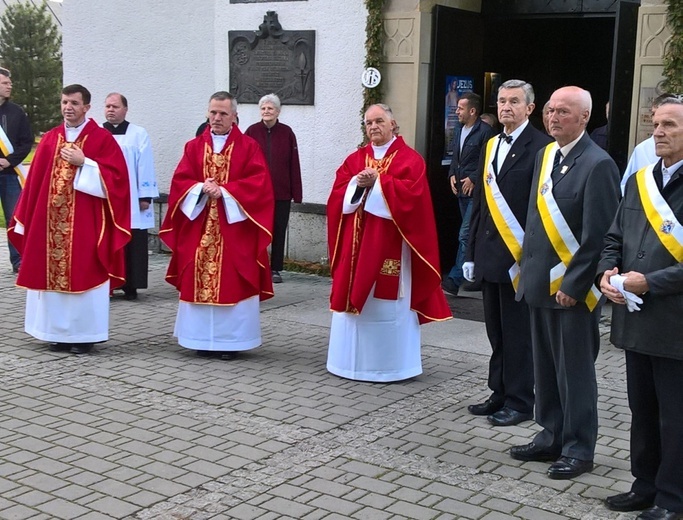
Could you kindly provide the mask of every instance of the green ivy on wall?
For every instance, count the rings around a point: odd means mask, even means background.
[[[373,67],[377,69],[382,73],[381,63],[383,56],[384,39],[383,10],[386,0],[365,0],[365,5],[368,12],[366,24],[366,50],[365,67]],[[363,88],[363,106],[361,109],[361,118],[363,117],[366,107],[383,101],[383,85],[381,82],[376,88]],[[366,140],[364,129],[361,128],[363,135],[363,144]]]
[[[664,57],[664,72],[665,80],[664,85],[666,92],[675,93],[679,94],[683,92],[683,0],[667,0],[667,22],[672,33],[671,39]]]

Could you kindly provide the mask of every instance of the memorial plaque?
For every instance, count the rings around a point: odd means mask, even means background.
[[[229,31],[230,91],[236,96],[238,103],[257,103],[263,95],[274,93],[279,96],[283,104],[298,105],[314,105],[315,30],[295,31],[283,30],[275,11],[268,11],[257,31]]]

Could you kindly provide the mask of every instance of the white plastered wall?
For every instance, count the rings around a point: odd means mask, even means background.
[[[181,155],[184,143],[193,137],[197,127],[204,119],[209,96],[215,91],[227,89],[229,83],[228,30],[257,30],[266,11],[277,11],[283,30],[316,30],[315,69],[315,106],[283,106],[281,120],[293,128],[298,138],[302,168],[305,202],[325,203],[337,168],[361,140],[359,127],[362,98],[360,79],[364,62],[365,22],[367,13],[361,0],[334,2],[324,0],[231,4],[226,0],[203,0],[192,2],[181,0],[65,0],[63,4],[64,83],[83,83],[93,94],[91,117],[103,122],[104,98],[111,91],[123,92],[129,100],[129,120],[146,128],[152,138],[160,189],[167,192],[173,170]],[[244,130],[259,119],[258,107],[244,104],[239,106],[240,128]]]

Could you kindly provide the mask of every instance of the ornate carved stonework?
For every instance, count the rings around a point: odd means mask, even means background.
[[[313,105],[314,99],[315,31],[289,31],[282,28],[276,12],[268,11],[257,31],[229,31],[230,89],[240,103],[256,103],[265,94],[276,93],[284,104]]]
[[[394,61],[414,58],[415,50],[414,40],[415,34],[415,25],[416,21],[414,17],[407,17],[405,18],[386,18],[384,21],[385,38],[384,53],[387,61]]]
[[[664,54],[671,34],[666,24],[666,13],[646,13],[642,19],[642,27],[640,47],[640,56],[644,58],[650,57],[663,59]]]

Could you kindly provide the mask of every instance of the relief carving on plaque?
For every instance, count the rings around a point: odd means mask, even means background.
[[[314,97],[315,31],[296,31],[284,30],[275,11],[268,11],[264,17],[263,22],[256,31],[229,31],[230,91],[236,96],[238,103],[257,103],[264,94],[276,93],[284,104],[305,105],[314,105]]]

